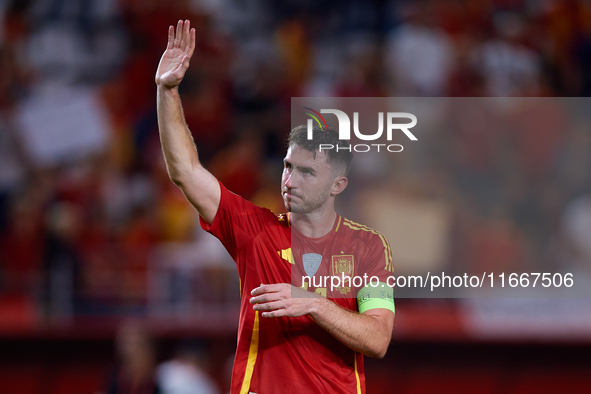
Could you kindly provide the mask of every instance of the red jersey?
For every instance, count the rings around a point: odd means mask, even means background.
[[[220,205],[211,226],[201,219],[202,227],[220,239],[237,264],[241,289],[241,303],[236,356],[234,363],[231,388],[231,394],[254,393],[262,394],[277,393],[365,393],[365,381],[363,356],[344,345],[315,323],[311,316],[270,318],[262,318],[249,302],[251,291],[262,284],[287,283],[302,287],[302,276],[316,277],[325,276],[376,276],[384,283],[392,271],[392,259],[389,245],[385,237],[367,227],[348,220],[338,215],[331,231],[323,237],[313,239],[305,237],[290,226],[289,214],[274,215],[270,210],[256,206],[228,190],[220,183],[221,191]],[[331,291],[329,282],[323,287],[319,281],[304,287],[330,298],[342,307],[358,311],[356,293],[363,286],[345,285]]]

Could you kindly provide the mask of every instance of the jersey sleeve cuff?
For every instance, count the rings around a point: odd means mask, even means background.
[[[226,197],[225,195],[228,191],[222,183],[218,180],[220,187],[220,200],[218,208],[213,220],[211,224],[207,223],[199,214],[199,221],[202,229],[207,232],[211,232],[213,230],[218,227],[218,223],[221,219],[221,212],[224,207]]]

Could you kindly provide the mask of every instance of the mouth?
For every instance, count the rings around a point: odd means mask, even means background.
[[[295,198],[293,197],[300,198],[299,196],[288,191],[284,191],[283,194],[286,198],[291,199]]]

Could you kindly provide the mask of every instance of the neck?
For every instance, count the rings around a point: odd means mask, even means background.
[[[333,208],[332,210],[312,212],[313,213],[301,214],[293,213],[290,215],[291,219],[291,224],[303,235],[310,238],[319,238],[329,233],[332,229],[337,215]]]

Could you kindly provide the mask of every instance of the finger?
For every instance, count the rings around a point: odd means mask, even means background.
[[[253,308],[254,310],[263,311],[271,311],[285,308],[284,302],[280,301],[273,301],[275,302],[270,302],[259,304],[254,305]]]
[[[185,20],[184,24],[183,33],[181,44],[181,49],[186,50],[189,44],[190,38],[190,22],[189,20]]]
[[[189,50],[188,52],[189,56],[192,56],[195,48],[196,36],[196,32],[195,28],[192,28],[190,31],[190,37]]]
[[[173,25],[170,25],[168,31],[168,38],[167,49],[172,49],[174,44],[174,29]]]
[[[261,315],[262,317],[269,318],[275,318],[280,317],[287,316],[288,313],[287,313],[286,309],[277,309],[277,310],[262,312]]]
[[[248,301],[252,304],[261,303],[263,303],[280,300],[281,298],[278,293],[265,293],[252,298]]]
[[[176,31],[175,39],[174,43],[174,47],[178,48],[180,44],[182,33],[183,20],[179,20],[177,24]]]
[[[188,69],[190,61],[190,56],[186,55],[183,59],[181,65],[182,65],[182,69],[186,70],[187,69]]]
[[[255,296],[258,295],[271,292],[278,292],[279,290],[278,285],[274,284],[269,285],[265,285],[261,284],[260,286],[256,288],[251,291],[251,295]]]
[[[255,296],[258,295],[262,294],[266,292],[266,288],[265,285],[261,284],[260,286],[256,288],[251,291],[251,295]]]

